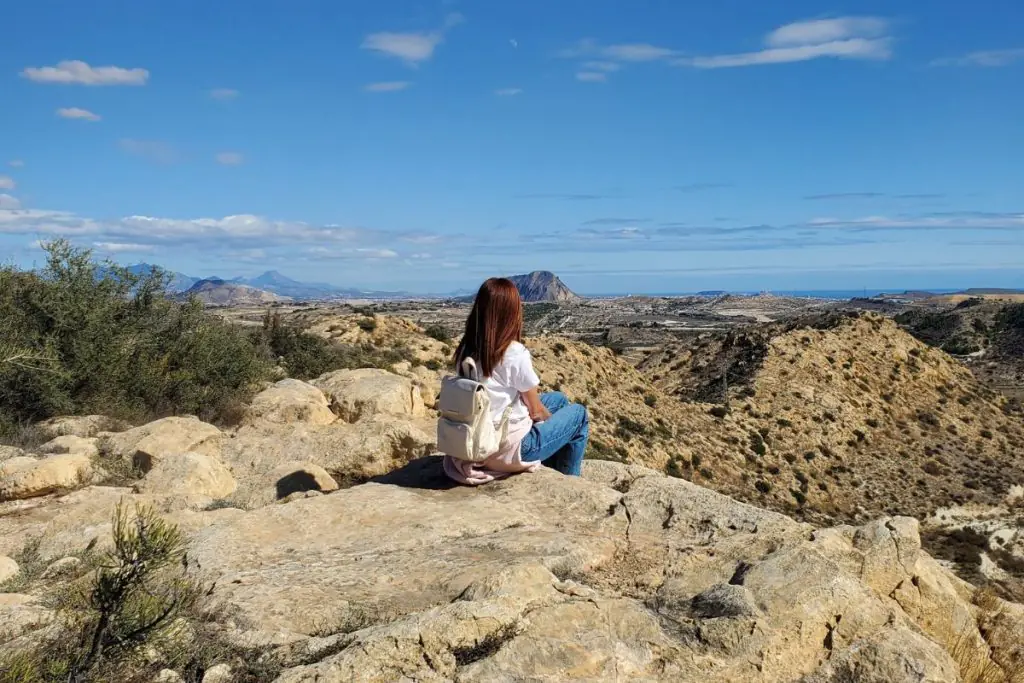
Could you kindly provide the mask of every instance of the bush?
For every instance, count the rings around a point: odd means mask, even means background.
[[[443,325],[437,324],[432,324],[425,328],[424,333],[428,336],[436,340],[446,344],[451,343],[452,338],[447,329]]]
[[[45,266],[40,272],[24,272],[11,267],[0,268],[0,318],[5,322],[0,330],[0,432],[8,433],[18,425],[62,414],[100,413],[136,421],[178,413],[196,414],[207,420],[220,421],[237,410],[239,404],[249,399],[260,381],[269,377],[271,362],[248,331],[206,314],[198,301],[178,302],[167,296],[165,275],[159,270],[140,275],[111,263],[100,265],[92,260],[90,251],[76,248],[62,240],[43,245],[48,257]]]
[[[368,317],[360,320],[357,324],[360,329],[366,332],[372,332],[376,330],[377,325],[377,321],[372,317]]]
[[[133,516],[120,504],[115,510],[112,529],[114,546],[101,563],[85,593],[66,591],[57,599],[59,619],[57,631],[35,649],[8,655],[2,663],[5,672],[0,680],[20,683],[55,681],[129,680],[129,671],[144,667],[140,653],[158,643],[171,642],[182,636],[177,619],[193,608],[201,593],[199,586],[184,575],[185,538],[177,527],[164,521],[151,508],[137,507]]]

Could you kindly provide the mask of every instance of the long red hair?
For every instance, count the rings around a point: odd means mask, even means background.
[[[504,278],[492,278],[485,281],[479,289],[466,323],[464,335],[455,353],[456,366],[468,356],[474,360],[483,377],[489,377],[501,361],[511,342],[522,340],[523,320],[523,307],[518,290],[511,280]]]

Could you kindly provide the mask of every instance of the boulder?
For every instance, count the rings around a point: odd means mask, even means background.
[[[249,408],[247,417],[250,422],[262,420],[269,423],[286,424],[298,422],[316,425],[325,425],[334,422],[337,418],[332,411],[322,391],[315,386],[293,379],[283,379],[257,395],[253,400]]]
[[[97,437],[102,432],[118,432],[130,428],[131,425],[116,419],[100,415],[91,415],[89,416],[63,416],[51,418],[35,425],[35,429],[45,438],[50,440],[63,436],[75,436],[85,438]]]
[[[96,438],[81,437],[72,435],[66,435],[57,437],[39,447],[38,451],[43,454],[64,454],[79,453],[91,458],[99,453]]]
[[[202,679],[202,683],[230,683],[234,680],[231,667],[227,664],[222,663],[213,666],[205,672]]]
[[[22,449],[10,446],[0,445],[0,463],[16,457],[24,457],[25,453]]]
[[[18,564],[14,559],[6,556],[0,555],[0,585],[1,585],[14,578],[21,572]]]
[[[275,499],[282,499],[297,492],[316,491],[323,493],[328,493],[339,489],[338,484],[324,468],[311,463],[284,463],[273,471],[270,478],[273,483]]]
[[[29,637],[34,632],[38,632],[53,620],[53,612],[41,605],[37,597],[15,593],[0,593],[0,655],[6,647],[15,644],[19,638],[22,645],[29,646],[33,644]]]
[[[41,578],[48,580],[65,576],[75,573],[82,566],[82,562],[78,557],[69,556],[57,560],[48,565],[46,569],[41,573]]]
[[[160,495],[172,497],[222,499],[235,492],[237,485],[229,470],[215,458],[200,453],[186,452],[185,453],[165,454],[143,478],[134,486],[137,493]]]
[[[815,530],[782,515],[751,507],[681,480],[637,467],[587,462],[586,478],[567,478],[547,469],[475,489],[454,486],[443,477],[438,458],[425,458],[364,485],[216,521],[195,537],[189,552],[208,582],[216,582],[213,596],[253,629],[239,635],[277,644],[291,658],[278,683],[398,680],[519,680],[886,681],[958,681],[959,667],[951,653],[988,662],[989,650],[980,634],[970,592],[922,551],[913,520],[889,518],[865,526]]]
[[[110,455],[132,462],[134,466],[144,472],[148,471],[165,456],[188,452],[192,452],[215,457],[219,455],[224,436],[220,430],[191,416],[165,418],[121,433],[104,435],[101,444],[101,450]]]
[[[89,456],[78,453],[63,455],[56,455],[40,459],[25,457],[12,458],[0,464],[0,501],[26,499],[78,488],[88,483],[92,475],[92,466]]]
[[[330,396],[333,410],[346,422],[354,422],[375,415],[386,415],[410,417],[420,417],[426,413],[420,389],[409,379],[381,369],[359,369],[355,370],[341,370],[325,374],[312,383]]]

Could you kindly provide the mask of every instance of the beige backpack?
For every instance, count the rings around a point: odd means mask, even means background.
[[[512,406],[505,410],[498,428],[491,420],[491,401],[476,364],[470,357],[459,363],[458,374],[445,377],[442,382],[438,405],[440,414],[437,425],[437,437],[438,451],[457,459],[475,463],[482,462],[499,450],[507,435],[509,415]]]

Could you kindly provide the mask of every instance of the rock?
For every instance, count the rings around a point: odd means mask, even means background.
[[[35,429],[45,438],[50,440],[63,436],[73,436],[85,438],[90,438],[98,436],[100,432],[119,432],[131,427],[125,422],[101,415],[91,415],[89,416],[64,416],[51,418],[35,425]]]
[[[248,412],[248,420],[253,421],[260,420],[272,423],[285,424],[300,422],[316,425],[325,425],[334,422],[337,418],[331,410],[326,398],[320,389],[304,382],[292,379],[283,379],[257,395],[253,400]]]
[[[80,552],[95,540],[104,546],[109,540],[113,508],[122,500],[132,504],[131,489],[95,486],[90,486],[61,496],[4,503],[0,503],[0,554],[16,556],[30,540],[39,540],[39,554],[44,558],[57,558]]]
[[[26,499],[78,488],[86,484],[92,476],[92,465],[88,455],[76,454],[56,455],[41,459],[22,457],[12,458],[0,464],[0,501]]]
[[[163,669],[157,673],[157,675],[152,679],[153,683],[183,683],[183,678],[176,671],[169,669]]]
[[[65,576],[75,573],[82,566],[82,562],[79,558],[68,556],[60,559],[50,564],[41,574],[41,578],[48,580]]]
[[[229,665],[221,663],[214,666],[206,671],[202,679],[202,683],[230,683],[233,679],[232,669]]]
[[[215,458],[200,453],[187,452],[175,454],[166,453],[135,486],[136,492],[162,495],[219,499],[225,498],[235,492],[237,485],[229,470]]]
[[[33,646],[32,633],[38,633],[53,620],[53,612],[39,604],[36,597],[14,593],[0,593],[0,656],[7,647],[12,647],[17,644],[27,647]]]
[[[545,469],[476,489],[452,486],[439,470],[439,459],[425,458],[367,484],[218,521],[196,535],[188,554],[216,586],[214,595],[244,623],[255,625],[244,637],[285,644],[291,663],[278,681],[501,680],[903,681],[957,681],[953,650],[986,662],[989,652],[973,615],[972,593],[921,550],[914,521],[893,517],[866,525],[820,530],[642,468],[602,462],[585,470],[598,481],[561,477]],[[316,664],[300,663],[311,651],[336,653],[311,658]]]
[[[328,472],[321,467],[311,463],[285,463],[274,470],[270,477],[273,481],[275,498],[281,499],[300,492],[314,491],[324,493],[328,493],[339,489],[338,484]]]
[[[410,379],[379,369],[360,369],[356,370],[341,370],[325,374],[312,383],[330,397],[334,411],[347,422],[354,422],[372,415],[387,415],[417,417],[426,414],[420,389]]]
[[[38,451],[43,454],[64,454],[79,453],[91,458],[99,453],[97,445],[97,439],[82,437],[71,435],[66,435],[57,437],[39,447]]]
[[[0,445],[0,464],[12,458],[20,457],[24,457],[25,453],[22,449],[10,446]]]
[[[20,569],[18,563],[13,559],[9,557],[0,555],[0,585],[1,585],[14,578],[20,573]]]
[[[224,435],[215,427],[201,421],[194,417],[168,417],[121,433],[105,435],[101,445],[104,452],[131,462],[143,472],[147,472],[166,455],[192,452],[215,457],[219,455]]]

